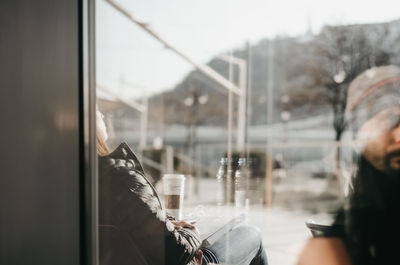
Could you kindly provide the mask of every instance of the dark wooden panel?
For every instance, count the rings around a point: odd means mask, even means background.
[[[0,264],[79,264],[79,221],[79,142],[79,49],[79,0],[48,0],[36,1],[0,0],[0,112],[1,130],[0,145],[2,149],[0,155]]]

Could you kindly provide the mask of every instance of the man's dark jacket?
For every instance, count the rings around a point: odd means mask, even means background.
[[[200,241],[198,233],[191,229],[184,228],[176,230],[165,214],[155,189],[147,179],[137,158],[126,143],[122,143],[117,149],[107,156],[99,157],[99,239],[100,265],[150,264],[148,265],[159,264],[184,265],[190,263],[196,251],[200,245]]]

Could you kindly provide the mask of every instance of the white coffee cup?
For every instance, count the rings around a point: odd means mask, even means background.
[[[165,206],[167,214],[174,216],[176,219],[181,220],[182,218],[183,203],[185,178],[184,175],[178,174],[164,174],[163,178],[163,182],[165,202]]]

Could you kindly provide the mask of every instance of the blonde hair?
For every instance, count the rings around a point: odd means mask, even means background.
[[[101,132],[98,127],[97,125],[96,128],[96,144],[97,154],[100,156],[105,156],[109,154],[110,152],[105,140]]]

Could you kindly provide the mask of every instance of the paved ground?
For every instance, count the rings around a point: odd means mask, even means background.
[[[195,213],[200,216],[200,220],[197,225],[202,234],[207,234],[223,224],[230,218],[244,212],[247,216],[245,223],[257,226],[261,231],[265,248],[267,252],[270,265],[284,265],[295,264],[299,254],[302,248],[311,235],[305,225],[305,221],[309,218],[316,220],[327,220],[328,216],[323,214],[313,215],[298,211],[291,211],[275,208],[268,209],[263,207],[249,207],[249,209],[235,209],[234,207],[209,205],[191,206],[187,205],[185,213]]]
[[[190,180],[188,183],[187,192],[185,200],[185,214],[195,213],[196,215],[200,216],[200,220],[197,224],[201,233],[206,234],[225,223],[230,218],[241,213],[246,213],[246,223],[259,227],[262,234],[270,265],[290,265],[295,264],[299,254],[306,241],[312,236],[305,225],[305,221],[310,218],[323,223],[329,222],[330,218],[328,214],[321,213],[317,214],[311,214],[303,210],[292,210],[286,209],[280,206],[274,206],[268,209],[261,205],[251,205],[246,209],[239,209],[232,206],[217,206],[215,202],[214,179],[203,179],[200,183],[200,192],[198,196],[194,196]]]

